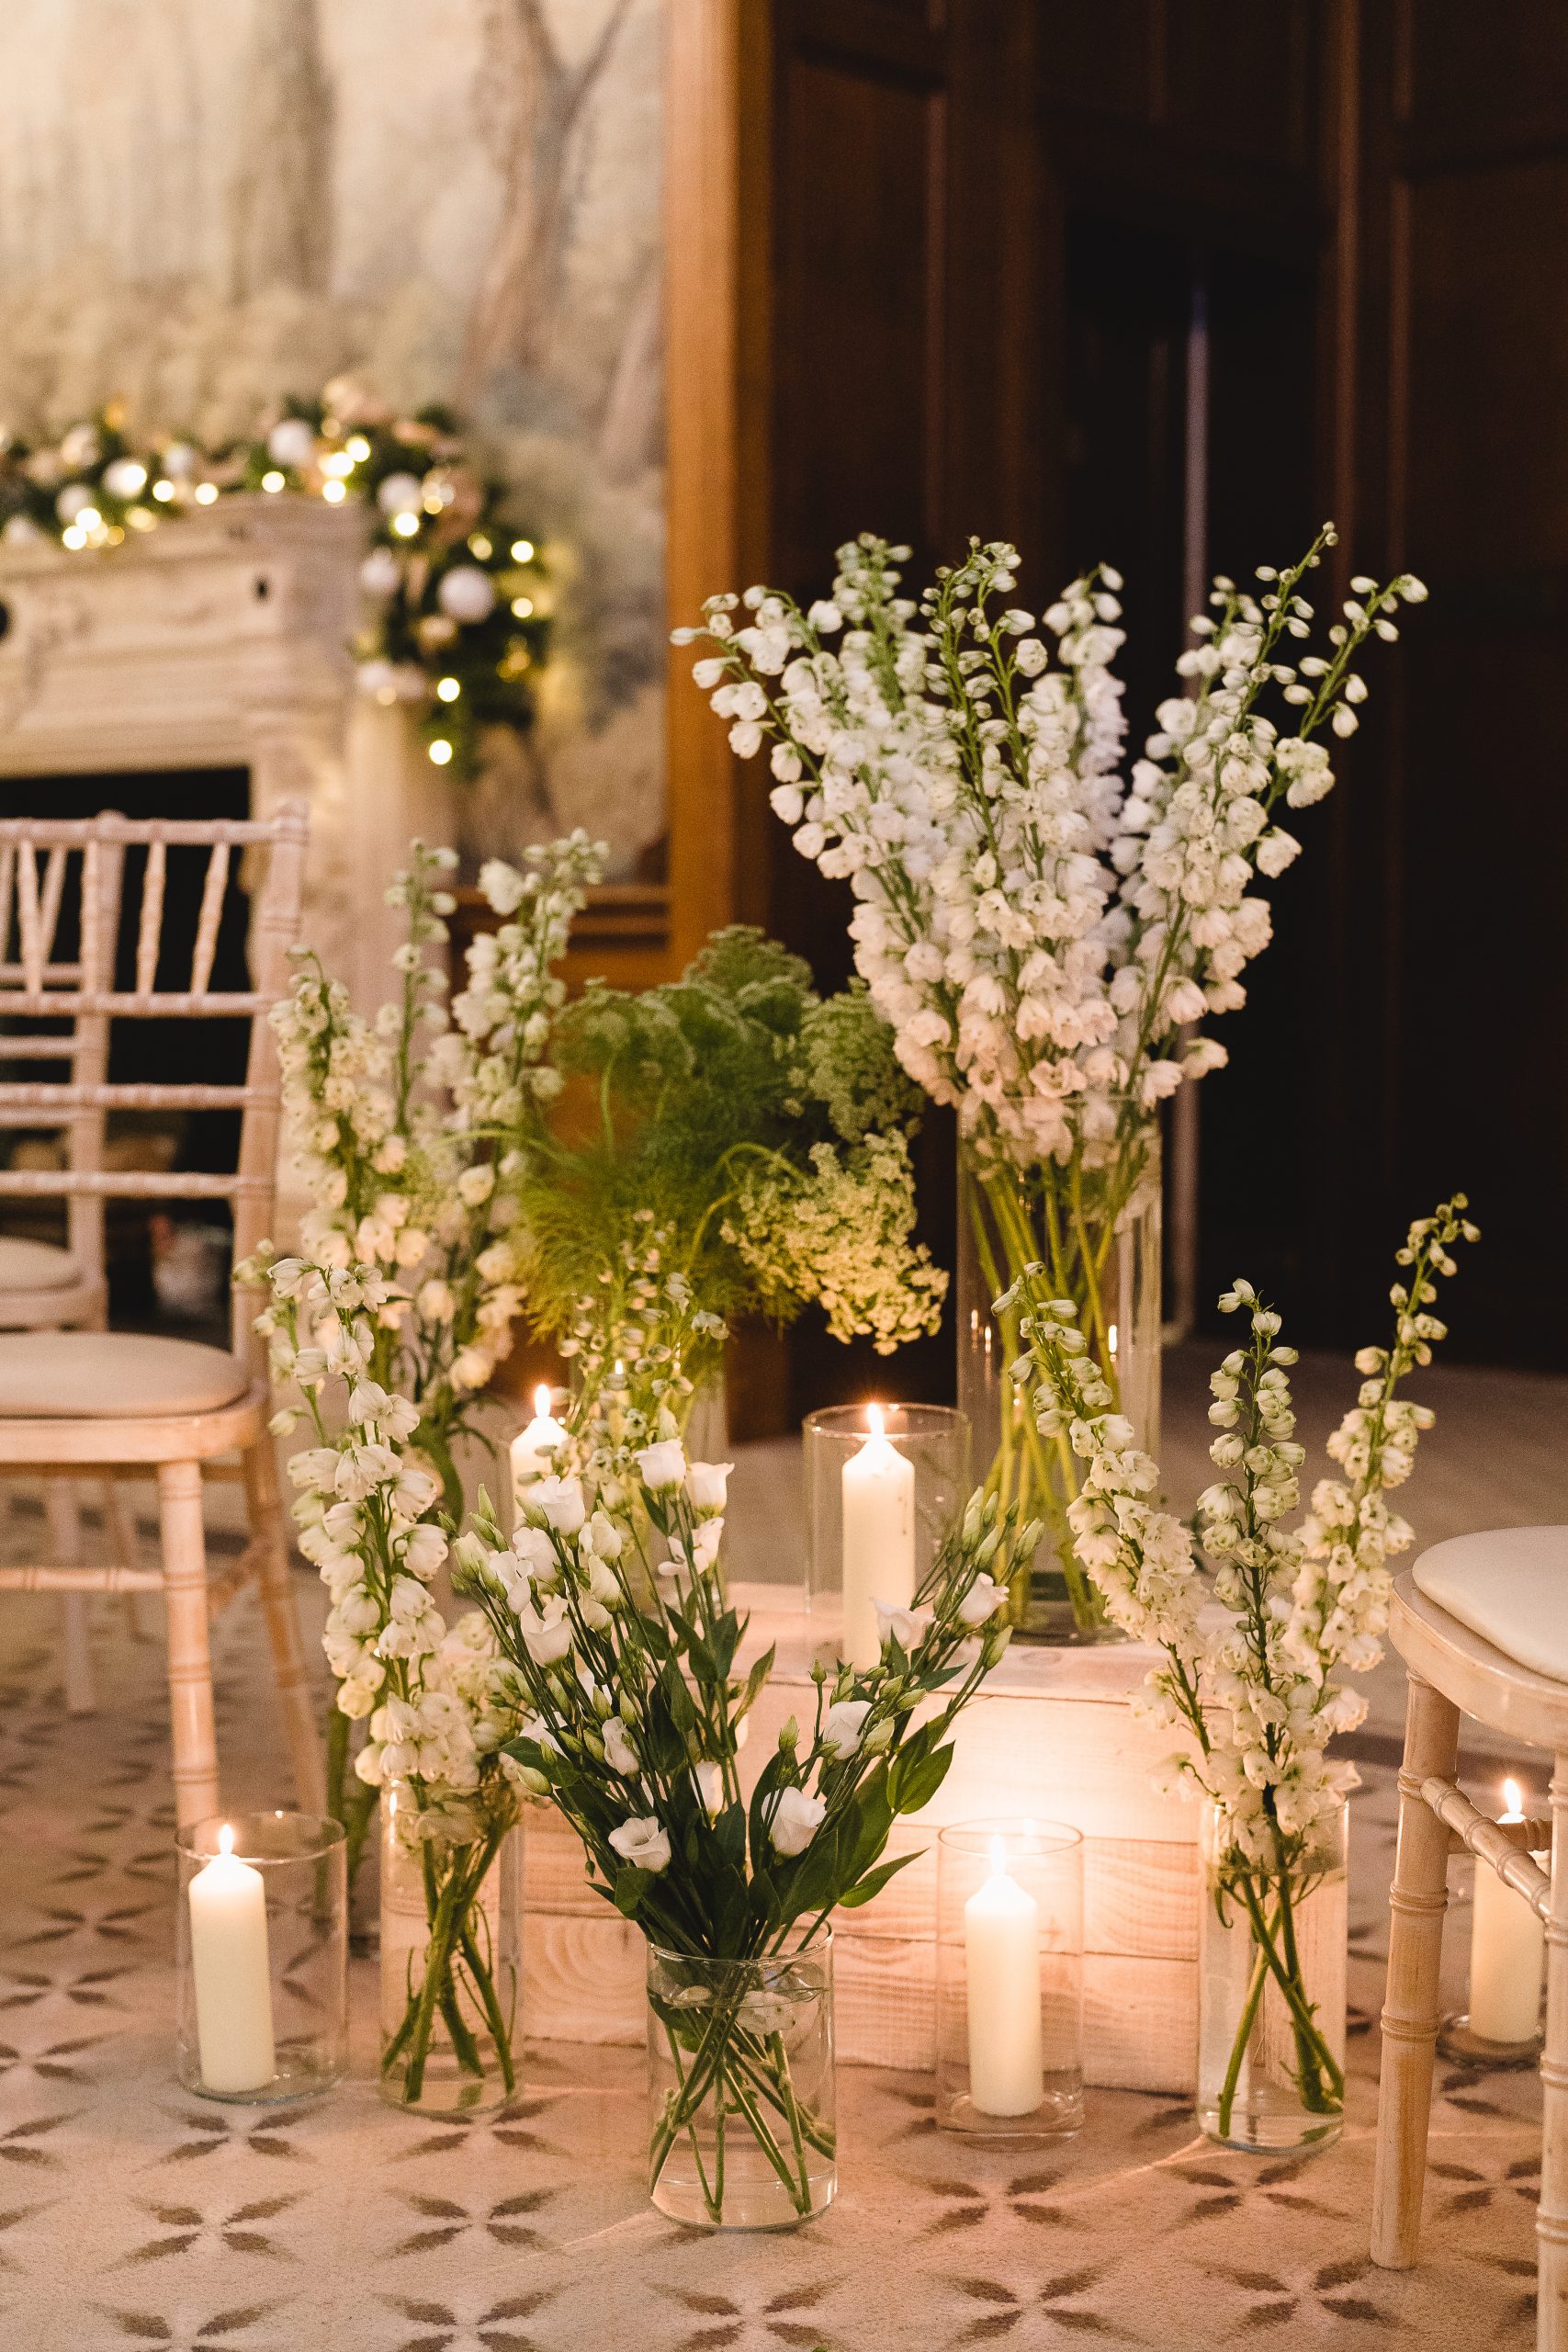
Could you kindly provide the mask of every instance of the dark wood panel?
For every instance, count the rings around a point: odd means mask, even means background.
[[[1418,182],[1408,192],[1407,482],[1405,514],[1409,560],[1434,579],[1496,566],[1516,570],[1568,562],[1568,469],[1562,459],[1564,417],[1568,417],[1568,161],[1565,157]]]
[[[1398,0],[1402,70],[1395,95],[1397,118],[1413,137],[1416,154],[1431,159],[1536,146],[1568,138],[1568,10],[1560,0],[1508,0],[1506,6],[1475,6],[1475,0]]]
[[[1254,0],[1170,0],[1166,35],[1165,119],[1186,137],[1215,153],[1241,157],[1278,172],[1282,166],[1303,172],[1312,166],[1315,110],[1311,51],[1321,11],[1308,0],[1275,0],[1264,8]]]

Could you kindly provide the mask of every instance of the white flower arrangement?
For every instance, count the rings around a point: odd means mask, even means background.
[[[332,1600],[322,1645],[338,1684],[338,1721],[367,1719],[368,1736],[354,1765],[369,1798],[396,1782],[412,1795],[399,1826],[419,1845],[430,1932],[422,1977],[411,1985],[403,2019],[383,2052],[383,2069],[412,2104],[419,2100],[437,2014],[444,2018],[460,2062],[482,2072],[475,2024],[489,2032],[507,2090],[515,2081],[509,2016],[472,1911],[486,1874],[516,1816],[523,1775],[501,1745],[512,1724],[510,1678],[481,1612],[471,1612],[449,1631],[430,1589],[448,1555],[448,1537],[430,1518],[441,1499],[441,1481],[413,1448],[420,1408],[371,1377],[380,1317],[394,1294],[376,1267],[288,1260],[270,1263],[271,1317],[316,1442],[289,1461],[300,1550],[319,1569]],[[322,1410],[329,1393],[341,1410]]]
[[[1384,1498],[1407,1478],[1432,1411],[1397,1394],[1447,1329],[1433,1313],[1437,1277],[1454,1274],[1453,1245],[1480,1238],[1460,1193],[1411,1228],[1397,1261],[1409,1273],[1393,1285],[1394,1343],[1359,1353],[1359,1397],[1327,1443],[1341,1474],[1317,1482],[1308,1514],[1292,1528],[1303,1450],[1296,1443],[1288,1372],[1296,1351],[1280,1343],[1280,1317],[1239,1280],[1219,1305],[1249,1317],[1249,1343],[1226,1356],[1212,1381],[1212,1458],[1220,1476],[1198,1500],[1198,1533],[1158,1504],[1159,1468],[1140,1450],[1082,1336],[1075,1302],[1051,1297],[1041,1268],[1026,1269],[1018,1284],[1019,1328],[1028,1351],[1012,1368],[1043,1437],[1066,1442],[1085,1466],[1083,1487],[1068,1510],[1078,1557],[1118,1626],[1166,1654],[1148,1678],[1147,1708],[1156,1721],[1187,1735],[1169,1776],[1216,1807],[1225,1889],[1249,1911],[1260,1958],[1293,2009],[1303,2096],[1326,2109],[1343,2094],[1339,2070],[1314,2026],[1292,1951],[1291,1916],[1315,1828],[1337,1810],[1354,1771],[1328,1756],[1330,1738],[1362,1721],[1366,1702],[1335,1676],[1378,1664],[1392,1590],[1389,1561],[1410,1545],[1413,1532]]]
[[[966,1136],[1025,1167],[1114,1136],[1127,1102],[1145,1110],[1225,1057],[1211,1041],[1179,1046],[1179,1032],[1245,1001],[1238,974],[1269,940],[1268,907],[1249,886],[1281,872],[1300,848],[1276,818],[1321,799],[1335,781],[1322,733],[1353,733],[1366,686],[1351,664],[1369,637],[1396,638],[1393,610],[1427,593],[1409,574],[1382,585],[1359,578],[1322,655],[1298,652],[1314,616],[1301,586],[1336,537],[1326,525],[1300,563],[1282,573],[1261,566],[1256,594],[1221,578],[1177,668],[1190,691],[1161,705],[1144,755],[1122,782],[1121,688],[1109,665],[1122,644],[1119,576],[1105,566],[1074,582],[1043,616],[996,602],[1016,589],[1017,549],[978,542],[916,603],[899,592],[907,549],[866,535],[840,548],[832,596],[804,612],[784,593],[760,587],[707,600],[705,627],[674,634],[710,646],[694,671],[743,758],[771,746],[774,807],[802,854],[852,887],[856,966],[895,1033],[899,1061],[935,1099],[955,1106]],[[1265,714],[1275,691],[1289,724]]]
[[[1254,591],[1220,577],[1177,666],[1183,691],[1160,705],[1142,758],[1122,774],[1120,577],[1106,566],[1076,579],[1041,617],[1015,604],[1019,554],[1006,542],[978,543],[916,601],[901,590],[908,550],[866,534],[840,548],[832,595],[807,608],[764,586],[707,599],[705,627],[674,633],[705,647],[694,671],[742,758],[769,750],[773,808],[822,873],[851,884],[855,965],[893,1034],[898,1062],[932,1098],[955,1109],[963,1152],[962,1223],[987,1298],[1013,1297],[1024,1266],[1043,1263],[1053,1295],[1075,1301],[1100,1373],[1118,1398],[1141,1338],[1113,1303],[1121,1284],[1113,1254],[1156,1193],[1158,1104],[1227,1058],[1201,1025],[1246,1001],[1241,974],[1270,937],[1265,883],[1293,861],[1300,844],[1280,820],[1321,799],[1335,782],[1327,741],[1352,734],[1367,688],[1355,662],[1370,639],[1395,639],[1397,608],[1427,595],[1418,579],[1357,580],[1320,652],[1308,650],[1315,616],[1303,588],[1336,538],[1328,525],[1292,568],[1259,567]],[[988,1484],[1050,1527],[1054,1558],[1021,1575],[1012,1603],[1020,1623],[1062,1582],[1080,1633],[1100,1623],[1098,1604],[1075,1559],[1066,1516],[1077,1487],[1070,1455],[1003,1411]],[[1001,1311],[997,1360],[1018,1353],[1016,1317]]]

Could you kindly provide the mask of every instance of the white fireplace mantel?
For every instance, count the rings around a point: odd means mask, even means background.
[[[250,770],[253,811],[264,815],[288,796],[306,797],[312,812],[305,933],[367,1010],[391,992],[389,960],[400,931],[381,896],[413,832],[436,841],[453,836],[451,789],[424,756],[400,709],[383,709],[356,693],[349,640],[356,621],[363,521],[355,511],[259,493],[190,511],[111,549],[69,554],[48,543],[0,544],[0,600],[8,619],[0,645],[0,802],[11,813],[28,813],[26,777],[239,764]]]

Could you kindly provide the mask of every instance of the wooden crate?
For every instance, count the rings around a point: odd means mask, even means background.
[[[934,2066],[936,1826],[989,1815],[1069,1822],[1085,1834],[1085,2046],[1087,2079],[1095,2086],[1185,2093],[1194,2086],[1197,2024],[1198,1807],[1153,1788],[1151,1775],[1171,1741],[1134,1721],[1127,1703],[1155,1659],[1150,1650],[1122,1645],[1066,1652],[1016,1646],[956,1725],[954,1762],[936,1800],[917,1820],[897,1824],[889,1849],[922,1852],[871,1905],[835,1918],[837,2041],[841,2061],[921,2070]],[[527,2031],[549,2039],[635,2043],[644,2034],[644,1939],[587,1886],[581,1846],[552,1813],[531,1807],[526,1826],[525,1982]],[[743,1765],[758,1771],[792,1712],[807,1726],[815,1705],[809,1666],[834,1631],[819,1611],[808,1618],[797,1595],[764,1586],[739,1587],[733,1598],[752,1614],[745,1657],[776,1643],[775,1673],[757,1706]]]

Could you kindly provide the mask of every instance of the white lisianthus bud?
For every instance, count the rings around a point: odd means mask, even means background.
[[[931,1611],[886,1604],[873,1600],[880,1644],[885,1646],[891,1641],[897,1641],[905,1653],[910,1653],[918,1646],[931,1620]]]
[[[694,1510],[701,1511],[722,1511],[726,1505],[728,1479],[734,1467],[732,1464],[711,1464],[693,1463],[688,1465],[685,1477],[686,1494]]]
[[[576,1476],[551,1475],[538,1480],[526,1490],[524,1499],[529,1517],[536,1523],[541,1521],[563,1535],[575,1535],[583,1526],[587,1514],[581,1483]]]
[[[768,1818],[771,1839],[776,1850],[784,1858],[795,1858],[809,1846],[826,1814],[825,1801],[795,1787],[783,1790],[770,1807]]]
[[[866,1718],[871,1709],[871,1702],[863,1700],[843,1700],[836,1702],[829,1708],[822,1726],[821,1744],[828,1752],[841,1760],[853,1755],[860,1745]]]
[[[603,1736],[606,1760],[613,1771],[624,1778],[635,1778],[639,1769],[638,1758],[619,1717],[611,1715],[603,1725]]]
[[[1007,1592],[987,1575],[978,1574],[960,1603],[957,1613],[959,1621],[966,1626],[975,1627],[986,1623],[1006,1605]]]
[[[645,1486],[652,1492],[669,1491],[680,1487],[688,1471],[683,1447],[678,1439],[663,1440],[640,1450],[635,1457],[638,1473]],[[700,1465],[708,1469],[713,1465]]]

